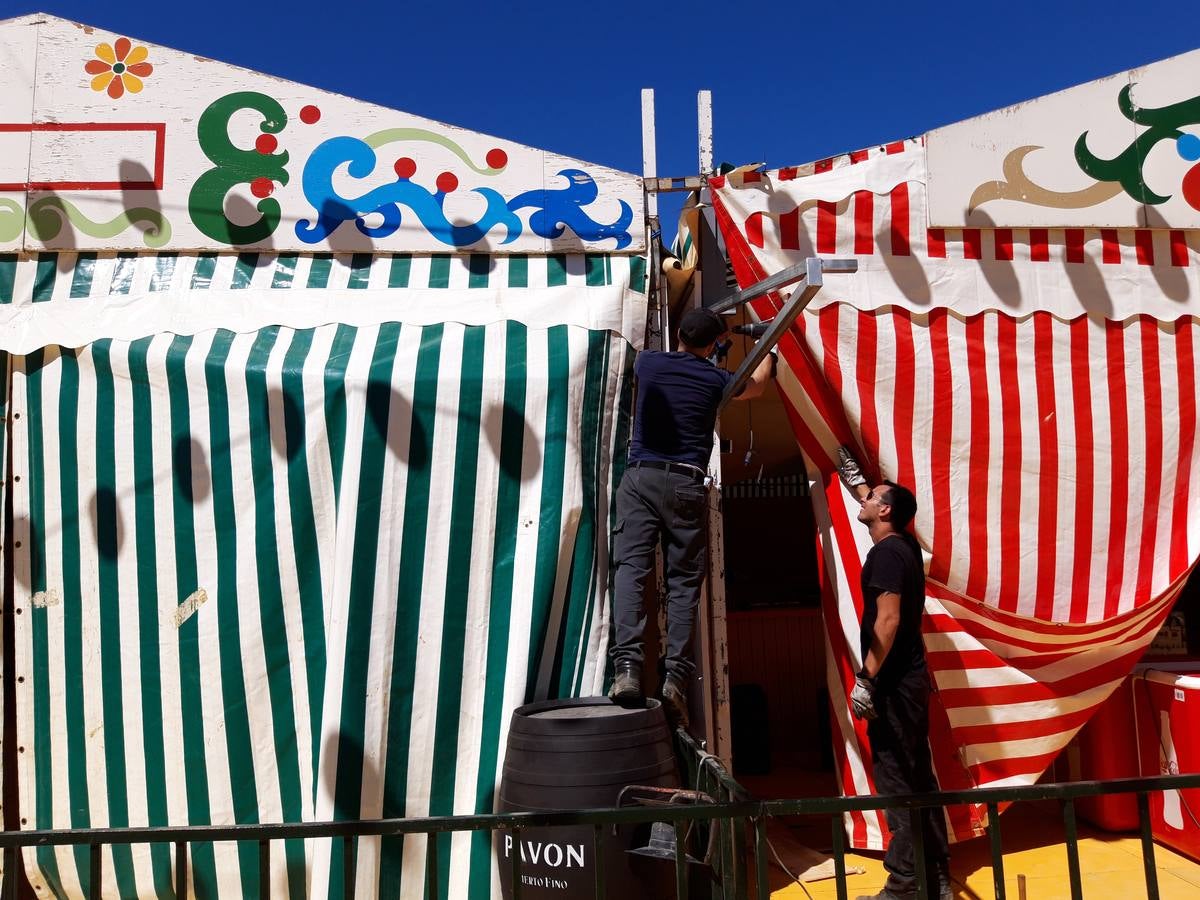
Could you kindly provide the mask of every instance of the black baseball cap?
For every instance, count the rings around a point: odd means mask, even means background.
[[[692,308],[682,316],[679,327],[679,340],[687,346],[695,348],[703,348],[717,340],[727,329],[724,321],[720,315],[708,308]]]

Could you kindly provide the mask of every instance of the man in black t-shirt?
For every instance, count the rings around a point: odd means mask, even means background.
[[[906,529],[918,509],[914,495],[906,488],[888,481],[870,488],[849,451],[839,447],[839,474],[861,503],[858,520],[868,527],[873,544],[864,561],[861,580],[863,603],[860,633],[860,646],[863,664],[850,697],[853,715],[866,720],[876,791],[881,794],[925,793],[938,790],[928,743],[928,710],[930,687],[921,628],[925,596],[925,579],[920,546]],[[884,812],[891,837],[884,863],[889,876],[881,893],[857,900],[892,900],[916,897],[917,885],[911,812],[888,809]],[[926,871],[934,897],[945,900],[953,897],[948,868],[948,846],[944,815],[940,808],[925,808],[918,814],[924,837]]]
[[[646,622],[643,587],[653,569],[655,546],[662,544],[667,593],[666,676],[662,689],[665,708],[675,723],[687,726],[687,685],[695,667],[692,658],[692,632],[706,562],[707,468],[713,445],[713,433],[720,400],[733,375],[708,360],[727,331],[723,318],[709,309],[690,309],[680,320],[677,352],[643,351],[636,358],[637,399],[627,468],[617,493],[614,535],[613,645],[610,651],[616,674],[609,696],[621,704],[642,702],[643,635]],[[749,382],[735,399],[745,400],[760,396],[775,367],[770,355],[754,371]]]

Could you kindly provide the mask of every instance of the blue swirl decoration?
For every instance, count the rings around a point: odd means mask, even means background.
[[[616,250],[631,244],[632,239],[629,230],[633,217],[632,208],[624,201],[620,201],[621,213],[616,221],[607,225],[596,222],[581,208],[597,200],[599,191],[594,179],[582,170],[569,168],[557,172],[558,176],[567,178],[568,186],[561,190],[531,190],[515,197],[507,204],[511,211],[533,207],[536,211],[530,217],[530,229],[543,238],[556,238],[562,235],[565,228],[569,228],[580,238],[587,241],[598,241],[609,237],[616,240]]]
[[[622,200],[619,220],[607,225],[592,220],[582,208],[594,201],[599,193],[593,177],[578,169],[564,169],[557,174],[569,182],[563,190],[529,190],[506,202],[502,195],[490,188],[472,189],[486,200],[485,212],[475,223],[455,225],[444,214],[445,193],[432,192],[404,177],[370,190],[356,197],[343,197],[332,187],[333,173],[344,164],[350,177],[360,179],[370,176],[378,164],[377,154],[367,143],[354,137],[340,136],[328,139],[316,147],[305,164],[301,187],[309,203],[318,211],[315,219],[300,219],[295,226],[296,237],[308,244],[317,244],[329,238],[343,223],[351,220],[362,234],[373,239],[387,238],[398,230],[403,222],[402,206],[411,212],[434,238],[454,248],[474,245],[499,224],[506,233],[501,243],[510,243],[524,231],[517,210],[531,208],[530,229],[544,238],[558,238],[567,227],[586,242],[615,238],[617,250],[631,243],[632,209]],[[374,227],[366,225],[366,218],[374,213],[382,217],[382,222]]]

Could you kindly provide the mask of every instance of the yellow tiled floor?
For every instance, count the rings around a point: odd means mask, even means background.
[[[1018,876],[1024,876],[1026,900],[1055,900],[1070,897],[1068,867],[1061,814],[1056,804],[1017,804],[1002,815],[1006,896],[1011,900],[1020,900]],[[1087,900],[1135,900],[1146,897],[1141,842],[1136,835],[1104,832],[1080,822],[1079,849],[1083,894]],[[995,898],[989,840],[983,837],[951,847],[951,871],[958,900],[991,900]],[[1200,896],[1200,864],[1156,843],[1155,860],[1161,900],[1198,900]],[[769,869],[773,900],[828,900],[837,896],[834,879],[806,883],[807,894],[773,863]],[[850,854],[846,865],[864,867],[865,873],[847,877],[848,897],[874,894],[886,880],[881,854]],[[827,851],[830,843],[828,822],[790,822],[787,836],[816,849]],[[749,786],[760,796],[785,796],[765,793],[766,782]]]

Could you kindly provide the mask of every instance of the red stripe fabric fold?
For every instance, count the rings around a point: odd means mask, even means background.
[[[845,794],[870,792],[873,784],[866,732],[844,706],[858,662],[859,578],[868,540],[855,516],[857,506],[833,473],[834,450],[844,442],[861,454],[865,472],[918,488],[917,537],[929,558],[925,630],[928,666],[937,689],[931,704],[931,747],[943,788],[1033,782],[1140,659],[1196,562],[1197,548],[1188,527],[1197,457],[1196,317],[1164,322],[1145,314],[1112,321],[1090,308],[1070,317],[1041,310],[1016,314],[1005,304],[966,317],[914,297],[902,305],[858,309],[830,281],[781,343],[785,408],[809,470],[822,550],[822,607],[831,659],[829,668],[838,774]],[[735,273],[743,286],[798,260],[806,224],[797,211],[816,205],[814,247],[824,255],[843,254],[860,258],[859,280],[891,279],[909,286],[918,255],[945,267],[979,266],[978,283],[998,292],[1037,283],[1008,276],[1049,264],[1091,281],[1144,267],[1189,267],[1192,250],[1183,231],[1071,229],[921,229],[926,217],[923,182],[848,191],[845,203],[805,193],[805,178],[793,172],[777,181],[774,209],[797,210],[794,223],[781,214],[778,241],[765,226],[736,221],[722,198],[739,189],[734,183],[713,192],[713,203]],[[852,164],[867,176],[876,160],[921,150],[919,144],[900,142],[814,165],[817,174]],[[887,833],[878,814],[847,817],[853,845],[877,847]],[[946,812],[952,831],[959,839],[979,832],[983,811],[969,806]],[[779,308],[778,296],[754,302],[760,316]]]

